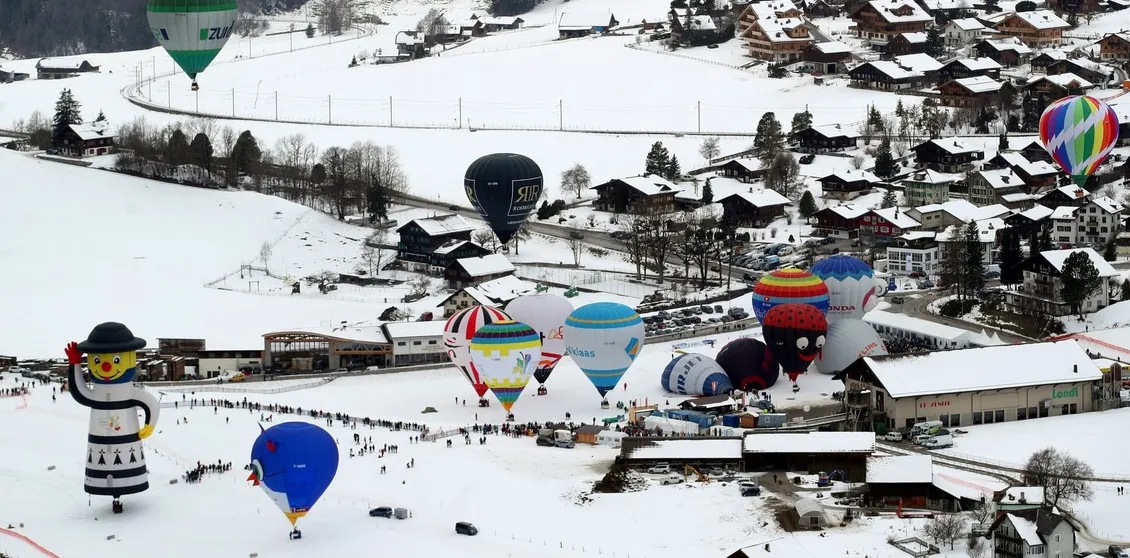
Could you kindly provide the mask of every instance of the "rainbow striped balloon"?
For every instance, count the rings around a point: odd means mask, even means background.
[[[1103,162],[1117,143],[1119,126],[1117,116],[1113,109],[1103,101],[1089,96],[1068,96],[1054,102],[1045,109],[1040,119],[1040,137],[1045,148],[1059,165],[1080,187],[1084,186],[1088,178]]]
[[[529,381],[538,365],[541,353],[541,339],[539,334],[526,324],[508,319],[481,326],[474,335],[469,346],[471,359],[478,370],[482,380],[496,396],[505,410],[509,412]]]
[[[762,277],[754,287],[752,305],[755,316],[762,322],[765,315],[771,308],[780,304],[791,303],[808,304],[814,306],[823,314],[828,314],[830,303],[829,291],[823,280],[807,271],[794,268],[787,268],[774,271]]]

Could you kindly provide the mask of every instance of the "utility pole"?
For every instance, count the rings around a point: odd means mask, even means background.
[[[278,99],[278,93],[276,90],[274,93],[275,117],[276,122],[278,119],[279,108]]]
[[[199,90],[197,90],[193,93],[195,93],[195,112],[199,113]]]
[[[232,109],[232,116],[235,117],[235,89],[233,88],[231,89]]]
[[[701,119],[701,101],[697,101],[697,130],[700,134],[702,132]]]
[[[394,128],[393,111],[393,97],[389,95],[389,126]]]
[[[328,123],[332,124],[332,95],[328,95],[327,99],[328,101]]]
[[[463,115],[462,105],[462,101],[461,96],[458,100],[458,114],[459,118],[458,123],[458,129],[462,129]]]
[[[167,107],[171,109],[171,80],[166,83],[167,87]]]
[[[559,131],[563,131],[563,100],[559,99]]]

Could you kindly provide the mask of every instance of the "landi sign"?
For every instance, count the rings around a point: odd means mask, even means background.
[[[1078,397],[1078,387],[1074,387],[1069,390],[1053,390],[1053,399],[1063,399],[1074,398]]]

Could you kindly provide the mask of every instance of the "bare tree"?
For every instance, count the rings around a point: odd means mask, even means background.
[[[264,269],[267,275],[270,275],[269,268],[269,262],[273,252],[273,247],[268,241],[264,241],[261,245],[259,251],[259,256],[264,266]]]
[[[417,297],[422,297],[427,295],[431,286],[431,281],[428,277],[421,275],[409,282],[411,289],[411,295]]]
[[[416,30],[425,35],[435,35],[449,24],[441,10],[432,7],[416,24]]]
[[[515,255],[519,254],[518,250],[520,242],[526,242],[533,237],[533,233],[529,230],[529,221],[525,219],[513,235],[511,241],[514,247],[514,251]]]
[[[573,193],[579,199],[583,197],[585,191],[591,187],[591,176],[585,167],[579,163],[575,163],[572,167],[562,172],[561,177],[561,188],[564,193]]]
[[[1094,475],[1093,469],[1086,463],[1075,457],[1060,452],[1054,448],[1048,447],[1032,454],[1026,464],[1023,474],[1024,481],[1031,486],[1038,486],[1044,489],[1045,503],[1054,507],[1061,502],[1088,501],[1093,498],[1093,490],[1089,481]]]
[[[705,137],[702,142],[699,149],[699,153],[706,161],[707,166],[709,166],[713,160],[720,155],[719,137]]]
[[[628,262],[635,265],[637,279],[645,279],[647,275],[645,266],[647,255],[647,218],[637,214],[628,214],[620,218],[619,229],[624,233],[623,238],[625,248],[624,253],[624,259]]]
[[[380,273],[385,252],[385,245],[388,240],[388,230],[383,228],[378,228],[365,240],[362,252],[362,257],[368,267],[369,274],[376,277]]]
[[[567,244],[573,256],[575,266],[580,266],[580,256],[584,253],[586,246],[583,233],[581,227],[574,221],[570,226],[567,240]]]
[[[860,154],[852,156],[851,161],[852,167],[857,170],[861,169],[866,161],[866,157]]]
[[[658,276],[658,281],[662,282],[664,278],[666,261],[671,257],[675,247],[676,241],[668,229],[666,214],[652,213],[646,217],[645,234],[646,255],[654,265],[654,269]]]
[[[783,152],[774,157],[765,173],[765,183],[768,188],[776,191],[790,200],[795,200],[798,188],[803,183],[800,166],[791,152]]]
[[[948,544],[951,550],[954,549],[956,541],[962,538],[966,532],[966,521],[958,514],[940,514],[935,516],[924,526],[924,533],[937,544]]]
[[[985,524],[993,515],[995,505],[983,497],[970,511],[970,516],[979,524]]]
[[[969,539],[969,540],[966,552],[968,558],[985,558],[987,551],[987,545],[985,539],[981,537],[975,537]]]
[[[497,252],[501,246],[499,240],[495,234],[491,229],[481,229],[474,232],[472,236],[472,241],[493,253]]]

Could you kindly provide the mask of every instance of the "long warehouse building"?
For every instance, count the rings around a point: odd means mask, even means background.
[[[860,358],[843,370],[850,427],[857,430],[879,430],[907,428],[918,422],[937,421],[948,427],[987,424],[1096,411],[1104,374],[1075,340],[998,346],[937,352]]]

